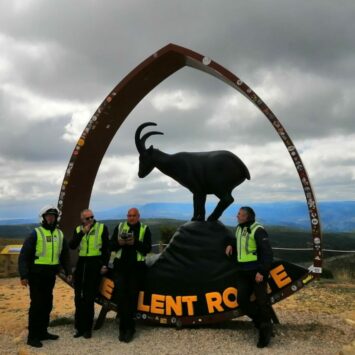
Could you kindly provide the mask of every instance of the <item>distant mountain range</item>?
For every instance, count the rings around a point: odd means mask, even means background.
[[[258,221],[268,226],[281,226],[304,230],[310,230],[310,223],[306,203],[302,202],[289,201],[287,202],[254,203],[252,206],[256,212]],[[318,204],[322,225],[322,230],[330,232],[350,232],[355,231],[355,201],[339,201],[331,202],[319,202]],[[192,216],[192,204],[188,203],[147,203],[149,204],[137,205],[143,218],[165,218],[183,220],[190,220]],[[95,212],[96,217],[101,220],[117,219],[121,219],[125,218],[127,211],[130,206],[124,205],[114,208]],[[236,213],[240,205],[233,204],[223,214],[221,221],[227,225],[236,225]],[[0,225],[10,225],[36,223],[37,219],[9,219],[5,220],[0,220]],[[207,216],[216,207],[214,203],[206,203]]]

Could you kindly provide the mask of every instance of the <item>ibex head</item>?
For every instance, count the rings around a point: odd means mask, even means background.
[[[139,166],[138,177],[143,178],[149,174],[153,170],[155,166],[152,157],[153,148],[152,144],[148,149],[145,146],[145,142],[150,135],[155,135],[157,134],[162,135],[163,133],[156,131],[149,132],[140,137],[140,135],[143,129],[148,126],[155,126],[158,124],[151,122],[147,122],[140,125],[137,129],[135,135],[135,141],[137,149],[140,154],[139,159]]]

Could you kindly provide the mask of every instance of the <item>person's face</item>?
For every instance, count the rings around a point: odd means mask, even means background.
[[[91,210],[87,210],[83,212],[82,212],[81,216],[81,220],[84,226],[85,225],[93,224],[94,216]]]
[[[52,225],[54,224],[56,220],[56,216],[52,214],[48,214],[44,215],[44,218],[46,222],[48,225]]]
[[[140,217],[139,213],[137,209],[130,209],[127,214],[127,220],[129,224],[133,225],[137,223],[138,223]]]
[[[242,209],[241,208],[238,212],[237,217],[238,223],[240,224],[244,223],[248,221],[248,215],[246,211]]]

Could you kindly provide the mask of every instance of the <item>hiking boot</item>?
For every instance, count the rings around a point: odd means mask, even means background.
[[[90,339],[92,336],[92,332],[90,331],[86,331],[83,333],[83,337],[86,339]]]
[[[82,336],[83,336],[84,333],[79,331],[75,331],[77,332],[73,335],[74,338],[78,338]]]
[[[56,340],[60,337],[57,335],[53,334],[46,332],[48,333],[45,333],[42,337],[41,335],[40,340]]]
[[[124,331],[120,331],[119,334],[119,341],[124,342],[125,342],[126,334],[126,332]]]
[[[38,348],[41,348],[43,345],[39,339],[37,338],[29,338],[27,341],[27,345]]]
[[[129,329],[128,329],[125,334],[124,341],[127,343],[131,342],[133,340],[134,332],[135,334],[135,329],[131,329],[133,328]]]
[[[272,324],[270,323],[262,323],[260,324],[259,335],[259,339],[257,345],[258,348],[263,348],[269,345],[273,333]]]

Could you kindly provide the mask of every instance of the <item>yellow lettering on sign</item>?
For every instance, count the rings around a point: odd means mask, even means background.
[[[176,316],[182,316],[183,312],[182,311],[182,303],[181,296],[176,296],[176,300],[171,296],[166,296],[166,315],[172,315],[172,311],[174,312]]]
[[[292,282],[292,281],[290,277],[289,278],[282,264],[280,264],[280,265],[270,271],[270,274],[273,279],[278,287],[281,288]]]
[[[205,295],[208,309],[209,314],[210,313],[214,313],[215,311],[216,310],[220,312],[223,312],[224,310],[222,306],[221,305],[222,301],[222,297],[220,293],[218,292],[210,292]]]
[[[194,315],[194,309],[193,302],[196,302],[197,300],[197,296],[182,296],[182,302],[186,302],[187,304],[188,315]]]
[[[137,309],[140,311],[145,312],[149,312],[150,308],[148,305],[144,305],[144,291],[140,291],[139,294],[138,300],[138,304]]]
[[[237,298],[237,289],[233,287],[229,287],[223,291],[223,301],[226,306],[230,308],[234,308],[238,307]],[[232,295],[234,299],[232,302],[228,297]]]
[[[165,297],[164,295],[156,294],[152,294],[151,299],[151,313],[164,315],[164,312]]]
[[[178,296],[174,297],[169,295],[153,294],[150,295],[150,305],[144,305],[144,291],[140,291],[138,299],[138,305],[137,307],[138,311],[149,312],[154,314],[167,315],[172,315],[172,311],[178,316],[183,316],[183,309],[182,302],[186,303],[187,308],[187,312],[189,316],[194,315],[194,305],[193,303],[197,301],[197,295],[189,296]]]

